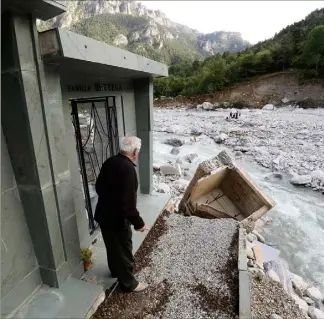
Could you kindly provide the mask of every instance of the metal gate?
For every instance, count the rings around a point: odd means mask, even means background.
[[[80,169],[81,177],[84,189],[85,205],[88,217],[90,234],[92,234],[98,225],[94,220],[94,212],[96,204],[95,183],[99,174],[101,167],[105,160],[111,156],[116,155],[119,151],[119,139],[116,108],[116,96],[108,96],[106,97],[71,100],[72,116],[72,121],[75,131],[76,145]]]

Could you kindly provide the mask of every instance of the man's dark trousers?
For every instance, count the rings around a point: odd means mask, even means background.
[[[108,265],[110,269],[112,275],[117,278],[121,289],[125,291],[132,291],[138,286],[138,281],[134,278],[133,273],[134,258],[132,250],[132,232],[130,223],[127,221],[125,221],[124,225],[120,227],[112,227],[108,225],[100,223],[100,226],[107,253]]]

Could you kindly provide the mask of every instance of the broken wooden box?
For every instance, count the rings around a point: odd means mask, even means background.
[[[253,230],[256,220],[263,216],[265,213],[275,206],[275,202],[268,197],[252,180],[247,173],[240,169],[226,152],[224,150],[214,158],[210,160],[202,162],[197,169],[179,205],[179,213],[186,215],[194,215],[206,218],[234,218],[241,222],[244,227],[249,231]]]

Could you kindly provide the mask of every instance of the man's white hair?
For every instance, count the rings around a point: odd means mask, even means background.
[[[120,139],[120,148],[122,153],[129,153],[131,154],[135,152],[135,151],[139,152],[141,148],[141,139],[135,136],[125,136]]]

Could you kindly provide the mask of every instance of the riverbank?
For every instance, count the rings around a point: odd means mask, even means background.
[[[307,106],[307,101],[312,101],[317,103],[317,107],[324,107],[324,81],[321,79],[301,79],[299,75],[293,71],[287,71],[283,72],[278,72],[255,77],[247,81],[245,81],[219,91],[209,94],[205,94],[189,97],[185,97],[179,96],[174,98],[168,97],[162,97],[154,101],[155,108],[171,108],[186,107],[195,108],[197,105],[207,101],[213,104],[217,103],[222,104],[226,102],[236,103],[237,102],[249,108],[255,108],[260,109],[266,104],[282,105],[293,104],[297,104],[301,106]]]
[[[313,286],[324,287],[323,269],[324,257],[321,252],[324,248],[320,240],[324,234],[324,217],[322,213],[324,208],[322,196],[304,188],[293,186],[290,182],[293,176],[311,174],[311,169],[322,170],[324,158],[323,154],[324,146],[323,110],[303,110],[290,108],[271,111],[243,111],[239,120],[226,120],[229,111],[217,112],[178,110],[155,110],[154,155],[155,168],[154,181],[155,190],[162,192],[170,192],[175,202],[180,199],[198,164],[203,160],[213,157],[222,149],[227,149],[233,152],[236,159],[250,174],[254,180],[264,188],[277,203],[277,207],[265,218],[259,227],[260,231],[265,231],[266,242],[282,251],[281,257],[288,262],[285,266],[290,268],[290,272],[297,273],[302,276]],[[164,176],[159,170],[162,164],[168,164],[181,174]],[[318,192],[322,191],[321,183],[304,185]],[[277,234],[276,238],[269,236],[269,232]],[[302,214],[298,217],[293,215],[300,210]],[[312,231],[304,231],[307,226],[312,227]],[[300,236],[299,240],[295,240],[295,236]],[[304,134],[306,138],[299,138]],[[300,140],[305,147],[301,147]],[[298,202],[301,196],[303,201]]]

